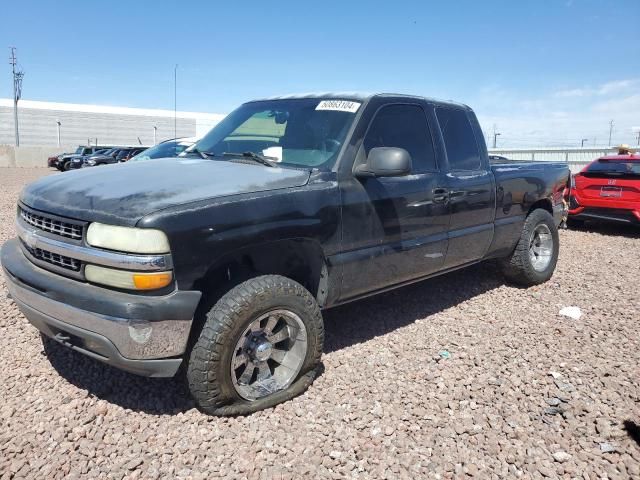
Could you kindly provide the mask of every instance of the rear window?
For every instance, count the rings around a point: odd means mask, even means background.
[[[450,170],[477,170],[481,168],[481,159],[480,154],[472,127],[466,112],[463,110],[451,108],[437,108],[436,113],[445,144]]]
[[[584,173],[586,176],[640,176],[640,161],[630,161],[610,160],[600,159],[590,165]]]

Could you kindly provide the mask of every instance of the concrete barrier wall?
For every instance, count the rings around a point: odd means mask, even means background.
[[[54,156],[64,152],[74,152],[78,145],[54,146],[40,146],[42,147],[26,146],[16,147],[12,145],[0,145],[0,167],[38,167],[47,168],[47,157]]]
[[[559,148],[516,149],[489,149],[489,154],[500,155],[515,160],[540,161],[566,161],[572,173],[577,173],[592,161],[602,156],[617,154],[617,148],[613,147],[603,147],[601,148],[569,148],[565,149]]]

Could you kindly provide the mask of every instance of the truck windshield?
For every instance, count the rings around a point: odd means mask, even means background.
[[[84,147],[81,147],[81,146],[76,149],[75,154],[82,154],[84,150]]]
[[[206,153],[213,160],[229,160],[235,157],[223,154],[253,152],[286,166],[330,169],[335,162],[343,142],[360,106],[359,102],[340,100],[301,99],[287,99],[254,102],[246,103],[231,113],[194,146],[198,151]]]
[[[627,176],[631,176],[635,177],[640,176],[640,161],[608,160],[601,159],[596,162],[592,163],[583,174],[586,176],[609,176],[614,177]]]

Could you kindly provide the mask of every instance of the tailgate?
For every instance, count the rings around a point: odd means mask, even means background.
[[[575,183],[577,192],[580,197],[586,200],[590,199],[605,200],[609,199],[619,201],[640,202],[640,179],[616,178],[605,176],[595,176],[582,174],[575,177]]]

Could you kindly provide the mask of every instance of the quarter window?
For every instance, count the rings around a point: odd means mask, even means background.
[[[445,108],[437,108],[436,113],[443,137],[447,154],[449,166],[450,170],[477,170],[481,168],[481,159],[475,136],[468,117],[465,111],[459,109]]]
[[[370,150],[377,147],[389,147],[404,148],[412,157],[412,173],[421,173],[437,170],[434,148],[425,113],[421,107],[414,105],[388,105],[379,110],[370,126],[363,143],[367,156]]]

